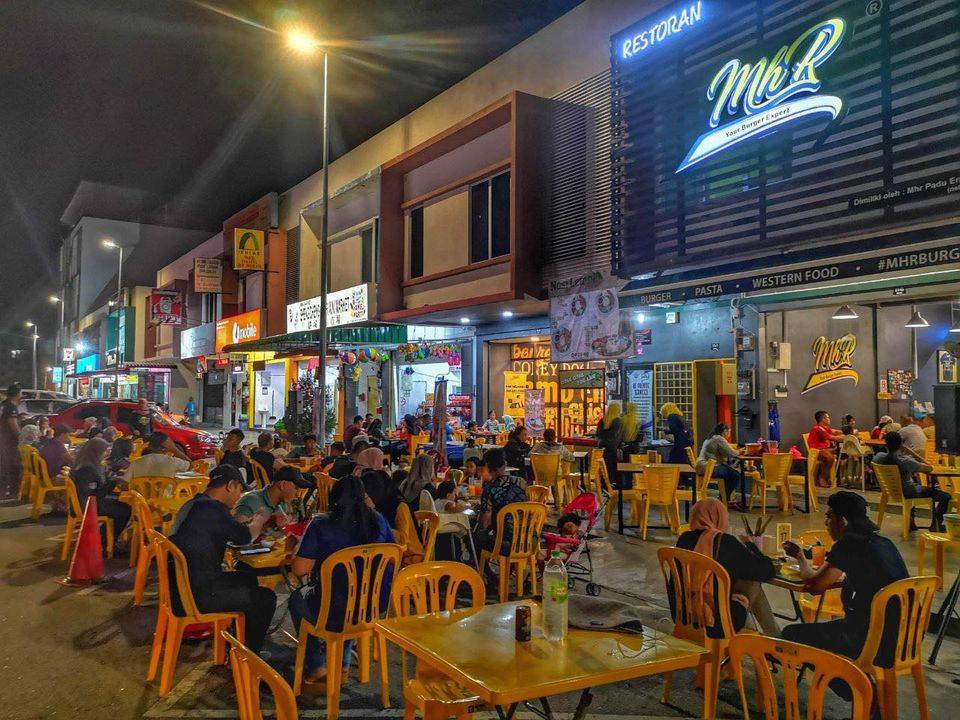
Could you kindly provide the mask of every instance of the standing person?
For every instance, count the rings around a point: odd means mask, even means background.
[[[139,458],[131,461],[125,475],[126,481],[139,477],[173,477],[178,473],[187,472],[191,467],[191,461],[183,452],[165,433],[157,432],[150,436]]]
[[[839,441],[843,439],[843,433],[830,427],[830,414],[824,410],[818,410],[815,414],[815,426],[809,431],[807,442],[809,450],[818,450],[814,474],[816,484],[820,487],[832,487],[831,479],[834,465],[836,461],[836,454],[833,448],[833,441]]]
[[[674,464],[682,464],[687,463],[686,448],[694,446],[690,430],[685,421],[682,412],[675,403],[669,402],[663,404],[660,409],[660,415],[666,421],[668,434],[672,436],[672,445],[666,462]]]
[[[197,407],[193,397],[191,395],[185,405],[184,410],[184,415],[187,423],[191,425],[195,424],[197,413]]]
[[[21,400],[21,386],[15,382],[7,388],[6,398],[0,406],[0,500],[6,500],[14,497],[18,494],[22,471],[22,466],[18,446],[20,430],[18,418],[18,406]]]
[[[292,571],[297,577],[309,576],[309,583],[290,594],[289,607],[296,632],[304,620],[315,624],[319,614],[320,602],[319,571],[325,559],[337,551],[360,545],[375,543],[392,543],[394,539],[390,528],[382,515],[368,506],[364,486],[359,478],[347,476],[333,488],[330,499],[331,513],[315,517],[306,530],[292,563]],[[326,675],[325,647],[320,639],[312,635],[307,641],[304,665],[304,683],[315,685],[323,682]],[[335,574],[331,590],[329,618],[339,624],[346,611],[346,593],[343,584],[343,573]],[[382,586],[380,604],[381,613],[385,612],[390,591],[392,576],[386,576]],[[343,675],[347,677],[353,641],[347,641],[343,649]],[[327,629],[335,631],[341,627],[329,625]]]
[[[874,463],[880,465],[896,465],[900,473],[903,498],[933,498],[933,516],[931,531],[942,532],[944,528],[943,516],[949,509],[951,495],[937,487],[920,485],[916,482],[915,473],[928,473],[933,470],[932,466],[916,459],[906,452],[903,442],[902,432],[889,432],[886,436],[886,452],[878,452],[874,459]],[[911,516],[911,530],[916,528]]]
[[[361,433],[363,429],[362,425],[363,417],[357,414],[353,419],[353,422],[344,429],[343,440],[345,447],[348,452],[352,450],[353,443],[356,436]]]
[[[496,411],[492,410],[488,413],[488,417],[484,424],[484,429],[491,434],[495,434],[499,432],[500,424],[498,420]]]
[[[734,492],[739,491],[740,481],[740,472],[732,466],[737,456],[737,450],[729,443],[731,428],[725,423],[719,423],[712,431],[710,435],[702,444],[697,460],[697,474],[704,472],[706,464],[710,459],[716,462],[711,478],[722,480],[724,488],[724,496],[732,502]],[[746,495],[740,498],[741,505],[745,507],[750,495],[753,479],[750,475],[744,477]]]
[[[255,575],[244,572],[227,572],[223,570],[223,558],[228,542],[237,545],[248,544],[259,536],[265,523],[270,519],[269,510],[257,511],[245,525],[230,514],[244,490],[243,479],[237,467],[221,464],[212,470],[206,490],[188,501],[178,513],[170,540],[185,555],[191,587],[197,607],[202,613],[221,612],[242,612],[245,619],[245,644],[254,652],[260,652],[276,606],[276,596],[273,590],[259,586]],[[181,610],[175,583],[171,583],[175,613]]]
[[[138,407],[135,413],[135,425],[132,429],[133,435],[146,439],[153,434],[153,415],[148,401],[145,397],[138,400]]]
[[[793,624],[785,627],[782,633],[783,639],[831,651],[849,658],[857,658],[863,649],[870,623],[871,606],[874,596],[889,584],[909,576],[901,554],[891,540],[879,534],[879,529],[868,517],[866,499],[852,491],[838,491],[828,499],[825,520],[826,529],[835,543],[820,568],[813,568],[803,551],[796,543],[788,542],[783,547],[785,553],[798,561],[801,575],[808,589],[818,595],[842,581],[841,599],[844,609],[844,618],[826,622]],[[890,667],[896,645],[899,609],[894,605],[888,608],[884,635],[881,641],[876,663],[882,667]],[[837,691],[848,686],[837,687],[830,685]]]
[[[622,430],[621,407],[618,402],[610,402],[606,407],[603,417],[598,425],[596,434],[599,446],[602,450],[608,476],[617,487],[624,487],[624,481],[617,469],[623,438]]]
[[[91,438],[78,450],[76,460],[71,471],[71,476],[75,485],[82,513],[89,497],[96,497],[97,514],[110,517],[113,521],[115,537],[119,537],[126,526],[131,513],[131,506],[119,500],[114,492],[116,485],[116,481],[108,478],[104,471],[103,461],[110,446],[101,438]],[[101,529],[101,539],[105,544],[105,533]]]

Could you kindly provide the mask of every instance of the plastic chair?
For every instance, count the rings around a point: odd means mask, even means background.
[[[469,588],[471,598],[469,607],[478,608],[484,606],[486,590],[481,576],[470,567],[458,562],[431,562],[412,565],[401,569],[394,580],[391,592],[391,610],[396,617],[404,617],[452,610],[456,608],[458,596],[463,587]],[[425,663],[418,663],[416,676],[409,679],[407,669],[407,654],[402,652],[403,693],[406,704],[405,718],[412,718],[418,711],[425,720],[446,720],[450,718],[470,718],[473,711],[483,704],[478,697],[437,672]]]
[[[547,504],[550,494],[550,488],[542,485],[531,484],[526,487],[527,496],[529,501],[545,504]]]
[[[698,500],[705,499],[708,495],[708,489],[717,460],[711,459],[705,462],[703,473],[698,473],[695,478]],[[692,502],[693,495],[691,490],[685,488],[678,489],[676,494],[678,501],[683,501]],[[696,462],[690,465],[696,469]],[[690,448],[686,448],[689,454]]]
[[[66,475],[57,476],[61,483],[55,484],[51,481],[46,462],[38,452],[30,455],[33,462],[33,471],[37,481],[33,497],[32,517],[35,521],[39,516],[47,494],[53,492],[62,492],[66,493],[66,485],[63,481]]]
[[[261,686],[266,685],[273,699],[274,707],[273,716],[278,720],[297,720],[298,716],[295,697],[290,687],[282,677],[262,659],[224,629],[219,635],[230,645],[230,661],[240,720],[263,720],[263,713],[260,706]]]
[[[673,636],[696,643],[706,648],[710,652],[698,668],[697,683],[704,690],[703,717],[708,720],[716,717],[717,698],[722,664],[727,656],[730,641],[735,635],[730,609],[731,581],[728,572],[712,558],[694,552],[672,547],[663,547],[658,550],[658,559],[665,581],[668,594],[673,594],[675,611]],[[662,703],[669,703],[673,673],[665,673]],[[714,626],[719,628],[719,638],[708,637],[707,630],[711,614]],[[704,587],[711,588],[712,597],[703,592]]]
[[[414,513],[414,517],[417,531],[424,551],[422,557],[415,562],[427,562],[433,560],[433,556],[440,524],[440,517],[438,513],[434,511],[424,510],[419,510]]]
[[[819,512],[819,504],[815,476],[817,450],[808,450],[805,475],[793,475],[788,473],[787,480],[788,495],[790,498],[792,508],[792,492],[789,488],[793,485],[806,485],[808,495],[810,499],[810,509],[814,512]]]
[[[18,495],[18,500],[28,499],[32,499],[37,483],[37,479],[35,469],[34,454],[38,455],[38,451],[33,446],[22,444],[18,446],[21,463],[21,480]]]
[[[430,442],[430,435],[425,434],[411,436],[408,441],[409,449],[411,458],[415,457],[422,445]]]
[[[614,498],[618,495],[622,493],[624,502],[629,502],[636,506],[641,492],[639,487],[619,489],[613,487],[606,465],[605,461],[602,457],[597,463],[599,479],[605,493],[609,499],[604,508],[604,527],[605,531],[609,531],[612,520],[615,504]],[[636,474],[634,482],[639,484],[639,474]],[[636,515],[635,511],[631,510],[634,516]]]
[[[138,492],[127,490],[120,495],[120,499],[130,505],[132,510],[131,521],[132,535],[130,549],[130,564],[136,566],[133,593],[135,606],[141,605],[151,560],[156,556],[148,531],[153,529],[151,510],[145,499]]]
[[[316,512],[323,513],[329,511],[329,496],[332,488],[336,481],[333,477],[325,473],[317,472],[314,475],[316,483],[316,492],[314,493]]]
[[[479,570],[482,575],[487,562],[496,562],[499,566],[499,594],[500,602],[506,602],[509,595],[509,579],[512,572],[516,578],[517,597],[523,596],[524,576],[529,569],[532,594],[537,595],[536,563],[540,537],[547,514],[547,507],[541,503],[527,502],[506,504],[500,511],[496,519],[496,532],[492,550],[480,550]],[[510,538],[508,544],[506,536],[508,526],[510,530]]]
[[[805,622],[813,622],[826,619],[844,617],[845,613],[842,603],[840,589],[829,589],[821,596],[814,596],[804,593],[797,599]],[[810,530],[798,534],[795,540],[800,546],[811,545],[818,541],[829,551],[835,543],[826,530]]]
[[[677,499],[677,489],[680,469],[679,465],[652,464],[646,466],[643,474],[645,489],[640,498],[637,508],[642,539],[646,540],[649,521],[649,515],[650,507],[654,505],[658,507],[662,518],[667,520],[671,533],[675,534],[680,523]]]
[[[420,561],[416,558],[422,558],[425,554],[425,549],[422,543],[413,515],[407,503],[400,503],[397,508],[395,519],[395,532],[403,541],[396,541],[403,547],[403,565],[411,564]]]
[[[807,717],[811,720],[823,717],[823,703],[832,680],[840,680],[848,685],[852,693],[851,720],[869,720],[873,696],[873,688],[867,675],[850,660],[825,650],[759,635],[741,634],[732,638],[728,648],[732,673],[738,685],[744,720],[749,720],[749,709],[743,674],[743,662],[746,657],[753,662],[758,687],[756,694],[764,716],[769,720],[781,718],[776,681],[771,669],[774,664],[779,667],[778,677],[782,683],[784,700],[783,717],[787,720],[801,720],[799,679],[804,668],[813,670],[808,685],[803,691],[806,698]]]
[[[263,490],[271,483],[266,469],[256,460],[250,459],[249,463],[252,469],[252,473],[254,481],[258,489]]]
[[[335,720],[339,715],[340,686],[342,681],[343,649],[345,640],[357,639],[360,655],[360,682],[369,682],[369,660],[365,649],[374,635],[375,625],[380,616],[380,602],[384,583],[389,571],[398,572],[401,560],[401,549],[399,545],[385,543],[356,546],[333,553],[324,560],[320,569],[320,606],[316,623],[301,620],[295,664],[294,695],[301,693],[307,639],[313,635],[326,643],[326,712],[329,720]],[[389,693],[386,639],[377,634],[382,705],[389,707]],[[340,595],[348,598],[341,617],[331,617],[331,598],[335,592],[333,581],[334,574],[345,580],[346,588],[336,588]],[[338,631],[326,630],[330,624],[343,627]]]
[[[886,465],[871,463],[874,473],[881,490],[881,496],[878,504],[876,524],[882,527],[882,522],[888,506],[900,506],[902,513],[902,537],[907,540],[910,530],[910,520],[913,509],[918,505],[926,503],[930,505],[932,516],[933,508],[933,498],[904,498],[899,468],[895,465]]]
[[[214,664],[223,664],[226,660],[226,644],[220,632],[234,623],[236,630],[236,636],[242,641],[244,637],[245,618],[242,612],[201,613],[197,608],[190,583],[186,560],[180,549],[161,534],[150,528],[148,532],[157,562],[159,581],[159,603],[156,629],[154,634],[147,680],[152,681],[156,676],[162,654],[163,658],[159,691],[160,697],[165,697],[171,689],[180,648],[185,627],[195,624],[212,623],[214,627],[213,646]],[[174,613],[171,598],[171,581],[176,583],[184,615],[179,616]],[[173,566],[172,578],[170,572],[171,562]]]
[[[860,655],[854,662],[872,678],[877,689],[877,698],[882,720],[898,720],[897,678],[901,675],[912,675],[915,684],[921,720],[930,720],[921,658],[923,637],[928,625],[938,578],[932,576],[906,578],[889,584],[874,596],[871,604],[870,623],[866,641]],[[896,635],[896,645],[892,667],[883,668],[873,664],[884,633],[885,618],[888,605],[895,600],[899,604],[900,620]]]
[[[749,509],[753,509],[757,500],[760,500],[762,516],[766,513],[766,499],[768,488],[772,485],[777,493],[779,506],[792,510],[792,502],[788,478],[789,472],[792,462],[792,456],[787,453],[764,453],[761,458],[762,474],[753,484],[750,496]]]
[[[66,560],[74,540],[73,536],[74,530],[78,529],[83,517],[84,509],[80,504],[75,485],[72,479],[64,476],[65,491],[67,499],[67,515],[61,556],[61,560]],[[113,519],[104,515],[98,515],[97,519],[99,523],[103,523],[105,528],[106,553],[108,558],[112,558],[115,544]]]
[[[214,448],[213,451],[214,457],[217,465],[221,464],[224,456],[224,451],[219,448]]]
[[[536,484],[550,488],[553,493],[554,507],[558,509],[569,500],[566,496],[567,492],[563,478],[561,467],[562,456],[558,453],[530,453],[529,457],[534,478]]]

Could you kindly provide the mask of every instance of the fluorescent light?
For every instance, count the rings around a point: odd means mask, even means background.
[[[960,333],[960,321],[955,321],[952,325],[949,331],[951,333]]]
[[[541,339],[537,336],[532,336],[530,339],[530,341],[535,343],[539,341]]]
[[[912,315],[904,327],[907,328],[924,328],[929,327],[929,323],[920,313],[916,308],[916,306],[913,306],[912,311]]]
[[[849,320],[858,319],[858,314],[847,304],[842,304],[835,312],[832,316],[832,319],[837,320]]]
[[[58,303],[62,300],[56,295],[50,295],[48,298],[51,303]]]
[[[31,321],[27,320],[25,323],[25,327],[30,328],[36,326],[34,325],[36,324]]]
[[[469,324],[470,322],[470,318],[468,317],[461,317],[460,319],[460,323],[463,324]]]
[[[511,310],[506,310],[501,313],[501,314],[503,318],[512,318],[514,314]]]
[[[120,247],[114,240],[110,239],[102,239],[101,243],[103,247],[114,249]]]
[[[645,322],[646,318],[644,313],[642,312],[637,312],[635,315],[635,319],[637,323],[638,324],[642,324]]]

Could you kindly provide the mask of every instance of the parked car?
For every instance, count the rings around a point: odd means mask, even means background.
[[[19,411],[27,416],[26,418],[28,422],[43,417],[51,418],[64,411],[78,402],[74,400],[52,399],[26,399],[21,401],[18,407]]]
[[[138,406],[136,402],[111,400],[85,400],[75,404],[51,418],[51,424],[65,424],[76,430],[83,429],[85,420],[90,417],[105,418],[119,430],[125,434],[131,434],[136,423],[136,413]],[[214,450],[218,445],[217,438],[209,433],[180,425],[168,413],[152,408],[153,430],[165,433],[193,460],[212,456]]]
[[[30,389],[21,389],[21,400],[56,400],[73,403],[78,402],[78,399],[62,392],[46,390]]]

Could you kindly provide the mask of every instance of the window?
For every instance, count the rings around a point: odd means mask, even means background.
[[[410,214],[410,278],[417,278],[423,276],[423,208],[419,207],[412,210]]]
[[[110,410],[109,406],[100,404],[93,404],[80,409],[77,414],[78,419],[83,420],[90,417],[109,419],[110,417]]]
[[[361,231],[361,247],[362,283],[377,282],[379,274],[378,261],[378,250],[376,236],[373,226]]]
[[[510,172],[505,172],[472,186],[470,200],[471,213],[470,222],[470,262],[475,263],[508,254],[510,250]]]

